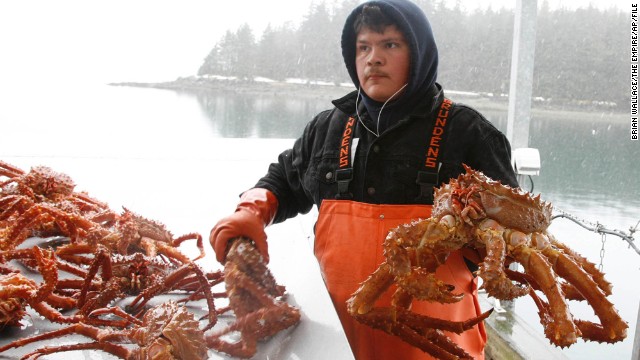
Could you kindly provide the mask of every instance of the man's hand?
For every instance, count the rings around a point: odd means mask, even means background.
[[[221,263],[225,262],[230,240],[243,236],[251,239],[266,262],[269,260],[268,251],[267,236],[264,230],[264,224],[261,218],[247,210],[241,209],[234,213],[220,220],[211,231],[210,238],[210,242],[216,254],[216,259]]]
[[[252,240],[266,262],[269,262],[267,238],[264,228],[272,222],[276,214],[278,205],[278,201],[274,194],[266,189],[258,188],[253,188],[243,193],[240,198],[240,202],[237,206],[236,211],[232,214],[222,219],[215,225],[210,234],[210,242],[216,254],[216,259],[221,263],[225,262],[228,249],[228,244],[230,240],[242,236],[246,237]]]

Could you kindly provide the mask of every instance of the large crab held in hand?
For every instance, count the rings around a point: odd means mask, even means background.
[[[611,286],[596,266],[554,238],[547,230],[551,221],[552,205],[521,190],[506,186],[465,165],[466,172],[435,191],[432,217],[400,226],[390,231],[384,243],[385,260],[371,277],[365,281],[348,302],[350,313],[363,323],[371,322],[368,317],[380,317],[373,302],[395,282],[398,286],[398,291],[420,300],[448,303],[459,301],[461,295],[452,293],[453,286],[444,283],[435,277],[435,269],[445,261],[450,253],[456,250],[473,250],[479,267],[478,273],[488,294],[500,300],[509,300],[529,293],[537,305],[546,337],[554,344],[561,347],[570,346],[580,337],[586,340],[611,343],[623,340],[626,336],[627,323],[621,319],[614,306],[606,297],[611,294]],[[566,300],[586,300],[600,320],[601,324],[573,318]],[[521,264],[525,272],[512,271],[507,266],[513,262]],[[403,320],[394,312],[388,321],[394,324]],[[546,301],[539,297],[537,291],[545,295]]]

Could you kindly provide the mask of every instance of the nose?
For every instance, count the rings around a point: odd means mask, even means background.
[[[383,63],[383,57],[380,50],[375,46],[373,46],[370,51],[369,56],[367,60],[367,65],[371,66],[378,65],[382,65]]]

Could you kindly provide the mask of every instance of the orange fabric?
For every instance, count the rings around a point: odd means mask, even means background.
[[[264,223],[261,218],[252,212],[245,209],[240,209],[228,216],[219,220],[211,231],[210,236],[210,242],[215,252],[217,261],[223,264],[225,263],[230,241],[235,238],[244,236],[252,240],[254,244],[267,263],[269,262],[267,236],[264,229]]]
[[[242,236],[250,238],[253,242],[267,263],[269,262],[267,238],[264,228],[272,223],[277,211],[278,205],[278,201],[275,195],[267,189],[259,188],[252,188],[243,193],[234,213],[218,221],[210,233],[210,242],[216,255],[216,259],[221,263],[225,263],[228,246],[228,242],[233,239]]]
[[[250,211],[261,218],[265,227],[271,224],[276,215],[278,207],[278,200],[272,192],[263,188],[252,188],[241,194],[240,201],[237,206],[236,211],[243,209],[249,210]]]
[[[314,251],[320,265],[323,277],[356,359],[360,360],[415,359],[432,359],[431,356],[395,337],[356,322],[347,312],[345,302],[358,287],[384,260],[382,243],[390,229],[414,219],[430,217],[432,206],[422,205],[379,205],[337,200],[324,200],[321,206],[317,223]],[[463,321],[482,314],[477,297],[477,281],[466,266],[460,252],[453,252],[436,273],[437,278],[456,286],[455,293],[465,293],[463,300],[454,304],[443,304],[420,301],[413,301],[412,310],[429,316],[457,321]],[[484,346],[487,340],[483,323],[461,334],[446,334],[476,359],[484,359]],[[389,305],[391,290],[376,304]]]

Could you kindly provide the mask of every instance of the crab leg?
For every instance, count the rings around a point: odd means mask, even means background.
[[[207,346],[209,347],[228,354],[233,354],[233,356],[241,358],[251,358],[257,351],[257,340],[249,336],[243,339],[245,341],[239,341],[232,343],[222,340],[217,336],[218,334],[213,334],[206,337]],[[219,334],[221,336],[224,334]]]
[[[397,319],[405,323],[412,328],[417,330],[424,331],[435,328],[440,330],[453,332],[457,334],[460,334],[476,325],[480,323],[490,316],[494,309],[490,309],[476,317],[463,321],[453,321],[434,318],[410,312],[407,310],[399,310],[398,312]]]
[[[352,315],[359,314],[365,314],[371,310],[375,302],[391,285],[394,280],[394,276],[391,274],[390,267],[385,261],[363,282],[359,288],[351,297],[347,302],[347,309]]]
[[[579,264],[593,279],[597,284],[599,288],[603,291],[606,296],[611,295],[612,285],[604,278],[604,274],[597,269],[595,265],[582,256],[577,253],[573,250],[568,247],[564,244],[556,240],[554,236],[548,233],[546,233],[551,244],[559,249],[565,253]]]
[[[626,336],[626,330],[628,326],[622,319],[617,325],[616,323],[617,328],[613,329],[609,328],[608,331],[606,324],[605,326],[588,321],[576,319],[576,324],[582,333],[582,337],[588,340],[600,342],[613,343],[623,340]]]
[[[177,247],[183,242],[187,240],[196,240],[196,245],[199,250],[200,254],[197,258],[193,259],[193,261],[197,261],[205,256],[205,253],[203,245],[203,239],[201,235],[197,233],[189,233],[191,234],[186,234],[181,236],[173,241],[171,245],[171,246],[176,247]]]
[[[133,352],[124,346],[110,343],[94,341],[94,342],[74,344],[40,348],[30,353],[24,355],[21,359],[27,360],[32,358],[35,359],[43,355],[51,354],[61,352],[83,350],[101,350],[123,359],[130,359],[135,350]]]
[[[549,301],[550,311],[553,321],[543,322],[547,336],[553,343],[561,347],[568,346],[576,342],[579,335],[580,337],[580,331],[575,325],[568,307],[550,264],[542,254],[526,245],[525,234],[515,231],[507,234],[507,239],[511,239],[511,246],[515,246],[512,253],[516,260],[523,265],[525,272],[533,277],[537,282]]]
[[[15,213],[20,214],[24,213],[28,208],[34,205],[34,202],[28,198],[20,196],[8,195],[0,200],[0,220],[5,220]]]
[[[483,287],[489,295],[504,300],[511,300],[526,294],[530,291],[528,286],[521,287],[514,284],[506,275],[504,269],[504,265],[507,251],[505,242],[503,238],[504,228],[494,220],[488,219],[480,223],[476,232],[476,237],[485,245],[486,255],[478,270],[478,274],[483,280]]]
[[[86,265],[91,265],[94,259],[89,257],[79,255],[86,254],[93,254],[96,250],[96,246],[88,244],[75,242],[67,244],[57,247],[55,251],[57,256],[66,261],[70,263]],[[72,271],[75,274],[84,278],[86,276],[86,272],[83,270],[79,271],[76,269]]]
[[[601,342],[615,342],[624,339],[626,336],[627,323],[622,320],[612,303],[607,299],[605,294],[600,289],[590,274],[568,256],[554,249],[550,245],[547,237],[542,234],[535,233],[532,237],[539,248],[543,248],[542,253],[548,258],[557,274],[565,279],[578,290],[592,307],[595,313],[602,323],[602,327],[593,323],[592,327],[588,322],[582,321],[577,323],[581,329],[584,328],[586,333],[582,333],[584,338]]]
[[[25,174],[26,173],[22,170],[16,167],[5,162],[0,160],[0,176],[5,176],[10,178],[14,178]],[[0,184],[0,185],[0,186],[4,185],[4,182]]]
[[[213,295],[210,290],[207,278],[199,267],[194,263],[187,263],[175,271],[165,278],[163,283],[156,284],[152,287],[146,289],[135,298],[131,304],[132,309],[141,310],[144,305],[155,295],[163,291],[174,288],[175,283],[191,274],[195,274],[195,281],[199,282],[208,306],[209,310],[208,314],[209,318],[209,323],[207,328],[213,327],[217,321],[217,313],[215,308]]]
[[[440,331],[433,329],[429,329],[428,333],[424,334],[418,334],[407,326],[399,323],[395,330],[395,333],[408,343],[419,348],[424,351],[440,359],[472,359],[472,357],[446,336]]]
[[[378,307],[365,314],[353,314],[359,322],[399,337],[404,341],[439,359],[471,359],[472,357],[448,338],[436,327],[448,331],[459,333],[469,329],[485,319],[492,311],[487,312],[476,318],[463,322],[455,322],[427,317],[390,307]]]
[[[23,359],[36,358],[42,355],[50,354],[58,352],[70,351],[88,349],[100,349],[124,359],[128,358],[131,353],[126,347],[114,344],[99,342],[100,337],[104,335],[106,331],[90,325],[80,323],[46,333],[26,338],[16,340],[0,348],[0,353],[12,348],[20,347],[37,341],[46,340],[72,334],[80,334],[89,338],[96,340],[96,342],[67,345],[41,348],[23,356]]]
[[[85,282],[78,299],[78,304],[79,308],[83,308],[85,303],[87,294],[93,280],[97,274],[98,270],[102,267],[102,281],[107,282],[111,279],[112,275],[112,271],[111,264],[109,257],[109,253],[105,247],[99,244],[94,256],[94,260],[91,265],[86,275]]]

